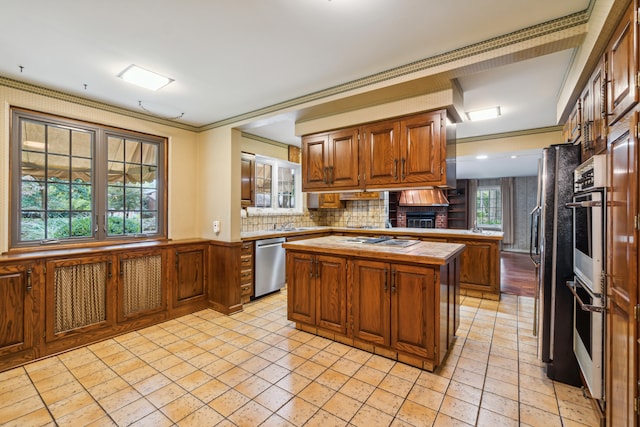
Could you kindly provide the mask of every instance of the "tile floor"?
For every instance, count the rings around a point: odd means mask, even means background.
[[[531,333],[533,302],[532,298],[503,295],[500,302],[462,297],[461,324],[456,342],[444,363],[434,374],[297,330],[286,318],[286,292],[246,305],[243,312],[228,317],[207,310],[0,373],[0,424],[20,426],[36,425],[151,426],[402,426],[566,426],[597,425],[589,402],[579,389],[550,381],[535,356],[535,339]]]

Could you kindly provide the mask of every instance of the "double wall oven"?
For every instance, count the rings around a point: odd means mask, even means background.
[[[587,386],[593,398],[604,399],[605,299],[606,295],[605,284],[606,254],[606,155],[597,155],[576,168],[574,174],[574,200],[566,205],[574,210],[573,221],[573,249],[574,281],[567,283],[574,296],[574,323],[573,348]]]

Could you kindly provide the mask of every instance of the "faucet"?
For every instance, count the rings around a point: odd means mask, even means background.
[[[283,223],[280,227],[280,230],[285,230],[294,228],[293,226],[293,222],[285,222],[287,223]]]
[[[351,215],[348,215],[346,221],[346,227],[349,228],[350,226],[349,227],[349,222],[351,218]]]

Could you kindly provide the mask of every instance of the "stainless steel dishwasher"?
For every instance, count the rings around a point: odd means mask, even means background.
[[[254,297],[258,297],[278,290],[285,286],[285,250],[281,244],[285,242],[285,238],[272,238],[256,241],[255,258],[255,279]]]

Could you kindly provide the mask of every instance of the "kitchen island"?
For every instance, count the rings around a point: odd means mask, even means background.
[[[397,239],[379,239],[362,236],[339,236],[333,235],[285,243],[288,296],[288,319],[296,322],[296,328],[431,371],[441,363],[452,343],[459,321],[460,256],[466,247],[462,244],[408,240],[399,244]]]

